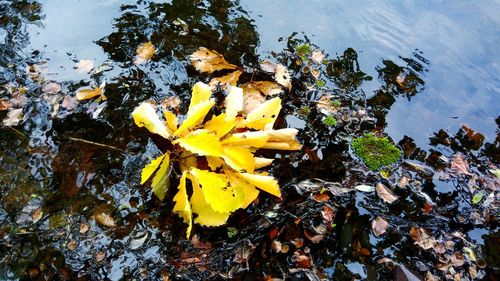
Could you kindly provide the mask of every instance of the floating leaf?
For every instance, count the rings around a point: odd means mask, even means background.
[[[323,52],[319,50],[316,50],[312,52],[311,56],[311,60],[317,64],[321,64],[323,61],[325,57],[324,53]]]
[[[102,212],[95,215],[94,218],[98,224],[102,226],[112,228],[110,227],[115,227],[116,224],[115,223],[114,219],[107,213]]]
[[[223,213],[215,211],[206,201],[205,197],[204,192],[200,187],[196,178],[192,176],[188,177],[191,179],[193,189],[193,193],[190,200],[192,211],[198,215],[193,221],[203,226],[219,226],[225,224],[228,218],[230,213],[228,212]]]
[[[255,169],[258,169],[271,165],[274,159],[265,158],[259,157],[254,157],[255,165]]]
[[[271,96],[283,93],[281,86],[276,83],[268,81],[252,81],[254,82],[250,82],[243,84],[240,86],[243,90],[245,94],[248,94],[252,92],[257,92],[265,96]]]
[[[290,91],[292,87],[290,74],[289,73],[287,68],[281,64],[278,64],[276,68],[275,74],[275,78],[276,82],[281,85],[288,89]]]
[[[454,156],[451,163],[451,169],[457,173],[462,174],[468,175],[472,175],[469,170],[469,165],[467,161],[465,160],[463,155],[462,154],[458,154]]]
[[[276,65],[273,63],[267,60],[265,60],[259,63],[261,70],[266,72],[273,73],[276,71]]]
[[[74,70],[75,68],[77,72],[82,73],[89,73],[94,67],[94,62],[91,60],[80,60],[79,62],[74,65]]]
[[[243,93],[243,89],[242,89],[238,87],[231,87],[228,95],[225,100],[226,110],[226,114],[227,118],[235,118],[238,114],[239,112],[243,110],[243,100],[244,102]]]
[[[164,123],[158,117],[154,108],[151,104],[145,102],[140,105],[132,112],[132,116],[136,125],[139,127],[144,127],[151,132],[159,135],[167,139],[171,136],[166,127]]]
[[[220,77],[216,77],[212,79],[211,80],[209,84],[209,85],[213,87],[217,85],[218,84],[228,84],[232,86],[236,86],[240,76],[241,76],[242,72],[238,70],[235,71],[230,73],[226,75]]]
[[[390,204],[397,200],[398,198],[393,192],[384,185],[381,183],[377,183],[376,186],[376,191],[378,196],[385,202]]]
[[[214,132],[219,138],[221,138],[227,134],[236,126],[236,122],[235,118],[227,118],[226,114],[224,113],[221,114],[217,116],[213,116],[211,120],[205,123],[204,129],[207,130]]]
[[[410,230],[410,234],[413,239],[415,244],[420,246],[421,248],[425,250],[433,248],[436,243],[436,239],[429,235],[429,233],[424,229],[419,227],[413,226],[412,226]]]
[[[252,154],[248,148],[241,147],[237,147],[223,146],[223,150],[222,157],[228,165],[236,171],[240,171],[244,170],[250,173],[254,172],[255,166],[255,161]]]
[[[238,173],[237,176],[241,178],[251,185],[255,186],[260,189],[277,197],[281,198],[281,192],[278,184],[276,179],[274,177],[256,174],[244,173]]]
[[[178,123],[177,116],[172,113],[173,112],[168,111],[164,111],[164,115],[166,120],[167,125],[167,129],[171,135],[172,133],[178,129]]]
[[[186,172],[184,172],[180,180],[177,193],[172,200],[176,203],[173,208],[173,212],[178,214],[182,218],[184,222],[188,224],[188,227],[186,231],[186,238],[189,238],[192,227],[192,212],[191,205],[189,202],[186,189]]]
[[[484,197],[484,193],[480,192],[476,194],[475,194],[472,199],[471,202],[473,204],[478,204],[483,198]]]
[[[191,96],[190,103],[188,110],[188,112],[193,110],[194,107],[202,102],[205,102],[209,100],[211,96],[212,92],[210,86],[206,84],[201,82],[197,82],[193,87]]]
[[[210,50],[204,47],[200,47],[198,50],[193,53],[190,57],[191,62],[195,69],[200,72],[205,73],[205,72],[210,74],[216,71],[227,69],[237,69],[237,66],[229,63],[224,59],[224,57],[215,51]]]
[[[373,222],[372,220],[372,231],[374,232],[375,236],[379,237],[385,233],[388,227],[388,222],[381,217],[377,217]]]
[[[259,148],[265,145],[269,138],[268,134],[264,132],[258,131],[253,132],[249,132],[239,133],[233,134],[221,142],[223,145],[230,146],[243,146]]]
[[[50,94],[56,94],[62,90],[61,85],[57,83],[51,82],[52,83],[47,83],[43,88],[43,92]]]
[[[170,159],[169,154],[165,153],[163,158],[159,167],[154,177],[153,178],[151,186],[154,194],[161,200],[163,200],[165,196],[167,190],[168,190],[170,182]]]
[[[23,119],[23,109],[11,109],[7,114],[7,115],[3,121],[3,125],[6,126],[17,126]]]
[[[155,172],[158,168],[162,162],[162,161],[167,154],[164,154],[158,157],[153,160],[142,169],[141,174],[141,184],[144,184]]]
[[[238,123],[238,127],[245,127],[254,129],[258,130],[262,130],[266,128],[272,129],[275,121],[276,120],[281,109],[281,99],[277,98],[271,99],[260,105],[249,113],[244,121],[239,124]]]
[[[178,136],[186,131],[191,129],[195,126],[200,124],[208,113],[215,103],[215,100],[209,100],[198,103],[192,109],[188,111],[186,120],[182,124],[173,134],[174,136]]]
[[[240,178],[237,177],[235,173],[234,173],[229,170],[224,170],[225,173],[229,181],[231,186],[235,187],[237,186],[243,189],[244,199],[243,203],[242,204],[242,208],[247,208],[258,196],[260,192],[252,185],[248,183]]]
[[[106,100],[105,96],[103,95],[104,93],[103,88],[97,87],[99,88],[89,89],[85,89],[79,90],[76,94],[77,99],[81,101],[82,100],[87,100],[95,97],[100,96],[104,99],[102,100]]]
[[[155,47],[154,46],[151,42],[147,42],[139,45],[136,51],[136,58],[134,62],[136,65],[144,63],[148,61],[152,58],[156,51]]]
[[[194,133],[188,135],[173,142],[174,144],[178,144],[182,147],[196,154],[203,156],[213,156],[217,157],[222,155],[222,148],[219,139],[216,135],[203,131],[201,132],[196,134]]]

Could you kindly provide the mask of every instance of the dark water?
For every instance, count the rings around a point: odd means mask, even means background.
[[[439,177],[444,170],[439,156],[451,158],[457,151],[469,156],[475,173],[483,177],[494,164],[498,168],[498,128],[500,80],[499,19],[500,3],[496,1],[430,1],[419,3],[397,1],[345,3],[341,1],[91,1],[61,0],[39,1],[0,1],[0,83],[13,91],[3,90],[0,97],[10,99],[22,86],[28,90],[23,122],[18,127],[1,127],[0,176],[0,238],[0,279],[72,279],[113,280],[139,278],[159,279],[167,274],[173,279],[196,280],[235,270],[244,278],[282,277],[281,272],[294,266],[292,254],[271,254],[269,234],[279,228],[279,239],[286,242],[302,236],[302,231],[311,231],[318,221],[321,205],[293,192],[292,184],[317,177],[349,187],[362,183],[373,184],[380,181],[393,186],[405,174],[437,204],[431,215],[422,211],[427,200],[413,190],[397,190],[402,202],[388,207],[373,194],[356,193],[330,201],[336,211],[336,226],[320,244],[307,244],[321,277],[342,279],[393,279],[393,272],[376,262],[383,256],[424,275],[437,263],[436,256],[417,248],[408,234],[411,224],[426,227],[443,240],[447,232],[460,231],[477,247],[478,256],[489,264],[488,270],[479,269],[481,278],[498,270],[498,212],[493,209],[490,222],[475,223],[467,214],[486,210],[470,205],[470,191],[464,191],[465,179],[443,180]],[[171,204],[160,202],[138,184],[142,166],[161,151],[147,135],[133,126],[130,113],[140,102],[151,98],[157,101],[175,95],[186,101],[194,81],[209,79],[191,69],[185,57],[201,46],[220,51],[230,61],[250,68],[258,65],[259,59],[273,56],[305,37],[328,53],[337,72],[325,73],[327,86],[341,93],[340,101],[369,109],[375,118],[373,122],[347,122],[338,130],[328,129],[315,115],[301,116],[297,114],[305,99],[317,99],[321,92],[308,92],[299,86],[293,92],[297,97],[282,97],[288,103],[280,125],[300,127],[304,151],[280,158],[273,171],[288,193],[281,205],[286,211],[285,215],[276,217],[271,214],[275,203],[267,197],[249,211],[236,214],[228,224],[240,231],[232,240],[225,227],[213,229],[195,228],[202,240],[212,242],[214,250],[201,262],[211,270],[203,272],[182,263],[185,256],[202,250],[181,239],[185,227],[170,212]],[[407,159],[429,164],[438,172],[430,177],[417,171],[398,166],[388,180],[375,173],[365,172],[350,152],[347,139],[371,130],[383,131],[402,147]],[[54,100],[42,91],[48,82],[61,83],[62,91],[56,95],[58,103],[81,87],[106,82],[107,103],[83,102],[74,109],[54,108]],[[132,64],[138,44],[147,41],[161,47],[151,62],[140,67]],[[388,235],[377,239],[370,231],[371,221],[378,216],[385,216],[393,229]],[[234,252],[245,248],[246,243],[254,243],[249,270],[233,264]],[[74,71],[74,63],[88,58],[104,71],[90,75]],[[477,146],[460,128],[463,123],[486,136]],[[95,214],[109,213],[117,224],[113,229],[96,223]],[[28,65],[42,65],[41,78],[35,78],[25,73]],[[407,84],[403,90],[396,85],[396,76],[405,73]],[[189,27],[187,34],[174,22],[182,19]],[[298,82],[303,77],[292,62],[290,66]],[[287,273],[288,278],[306,278],[301,273]],[[33,210],[42,210],[41,218],[33,219]],[[77,241],[76,250],[67,249],[70,241]],[[300,229],[294,223],[298,216],[304,221]],[[81,225],[89,225],[90,230],[82,233]],[[113,146],[112,149],[80,140]],[[299,34],[287,41],[294,31]]]

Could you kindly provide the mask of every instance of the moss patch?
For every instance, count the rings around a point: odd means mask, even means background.
[[[396,147],[392,144],[389,141],[386,137],[381,138],[373,136],[372,134],[366,134],[365,136],[353,139],[351,144],[353,148],[354,152],[364,163],[369,169],[374,171],[379,169],[380,167],[387,166],[394,163],[398,161],[401,156],[401,151]]]

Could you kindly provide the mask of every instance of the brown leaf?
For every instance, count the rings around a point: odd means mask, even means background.
[[[3,121],[3,125],[6,126],[17,126],[23,119],[23,110],[21,109],[11,109],[7,114],[7,115]]]
[[[290,91],[292,87],[291,81],[291,77],[289,73],[287,68],[281,64],[278,64],[276,68],[275,75],[275,79],[277,83],[283,86],[289,90]]]
[[[43,212],[41,208],[37,208],[32,212],[31,216],[32,214],[32,219],[33,223],[35,223],[41,219],[43,215]]]
[[[43,92],[50,94],[55,94],[61,91],[62,88],[61,87],[58,83],[51,82],[51,83],[46,84],[43,89]]]
[[[320,242],[324,239],[324,235],[323,234],[311,235],[304,229],[304,236],[312,242],[312,243],[316,244]]]
[[[78,245],[77,241],[73,240],[72,239],[69,243],[68,241],[67,248],[71,251],[72,251],[76,249]]]
[[[78,100],[70,96],[65,96],[62,101],[62,102],[61,106],[66,109],[69,110],[75,109],[78,104]]]
[[[106,253],[102,251],[98,251],[100,252],[96,253],[95,257],[95,261],[98,262],[99,262],[103,261],[106,256]]]
[[[433,248],[433,247],[436,243],[436,241],[434,237],[430,236],[428,232],[423,228],[412,226],[410,230],[410,234],[412,238],[415,242],[413,243],[421,247],[422,249],[427,250]]]
[[[310,257],[300,253],[301,252],[296,251],[294,254],[293,259],[295,262],[296,267],[301,268],[311,268],[312,266],[312,262]]]
[[[276,70],[276,65],[273,63],[267,60],[265,60],[259,63],[260,65],[261,70],[265,72],[274,73]]]
[[[10,102],[4,99],[0,99],[0,111],[6,110],[10,108],[12,106]]]
[[[378,196],[385,202],[390,204],[397,200],[398,198],[391,190],[381,183],[377,183],[376,186],[376,191]]]
[[[85,89],[79,90],[76,94],[76,98],[81,101],[81,100],[85,100],[93,98],[99,96],[104,100],[106,100],[106,98],[104,95],[104,88],[100,87],[96,88],[90,89]]]
[[[254,88],[250,88],[250,90],[243,88],[244,95],[243,96],[243,114],[247,114],[260,105],[266,101],[266,99],[259,91]]]
[[[100,213],[96,215],[95,214],[94,218],[96,221],[96,222],[105,227],[115,227],[115,222],[114,220],[109,214],[105,213]]]
[[[176,96],[169,96],[171,97],[167,97],[161,102],[161,106],[163,110],[174,109],[172,110],[177,110],[181,102],[180,98]]]
[[[79,227],[79,232],[82,234],[86,233],[90,228],[90,225],[87,223],[81,223]]]
[[[75,69],[80,73],[88,73],[94,68],[94,64],[92,60],[80,60],[79,62],[74,65],[74,69]]]
[[[236,86],[240,76],[241,76],[242,72],[238,70],[235,71],[230,73],[224,76],[212,78],[209,84],[211,88],[213,88],[217,85],[220,84],[224,84],[228,83],[232,86]]]
[[[453,158],[451,164],[451,169],[456,173],[470,175],[472,175],[469,170],[469,166],[467,161],[465,160],[463,155],[461,154],[456,154]]]
[[[322,193],[321,192],[314,194],[313,198],[315,200],[313,201],[320,202],[324,202],[330,200],[330,196],[325,192]]]
[[[147,42],[139,45],[136,51],[136,58],[134,62],[136,65],[144,63],[148,61],[152,58],[156,51],[155,47],[154,46],[151,42]]]
[[[332,223],[335,215],[334,209],[327,205],[323,205],[321,213],[323,220],[324,223],[328,225]]]
[[[217,51],[210,50],[204,47],[200,47],[200,48],[191,55],[190,54],[190,59],[192,64],[196,70],[202,73],[208,73],[210,74],[216,71],[227,69],[237,69],[237,66],[229,63],[225,60],[223,56],[216,52]]]
[[[338,109],[334,104],[332,101],[333,97],[332,95],[324,94],[326,95],[322,95],[318,101],[317,100],[316,106],[320,112],[321,112],[326,115],[330,115],[335,114],[338,110]]]
[[[274,252],[278,253],[281,252],[282,248],[282,244],[281,242],[277,240],[273,240],[271,244],[271,248]]]
[[[451,255],[450,259],[453,265],[454,266],[459,267],[463,265],[464,265],[465,261],[463,254],[459,252],[456,252],[452,255]]]
[[[375,236],[379,237],[385,233],[388,227],[388,222],[381,217],[377,217],[373,222],[372,220],[372,231],[374,232]]]

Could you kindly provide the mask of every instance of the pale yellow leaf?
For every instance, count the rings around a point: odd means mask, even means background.
[[[210,50],[204,47],[200,47],[198,50],[193,53],[190,57],[191,62],[197,71],[204,73],[205,72],[210,74],[216,71],[227,69],[237,69],[237,66],[229,63],[224,59],[224,57],[215,51]]]
[[[188,224],[188,227],[186,231],[186,238],[189,239],[190,234],[192,227],[192,212],[191,205],[189,202],[187,193],[186,188],[186,172],[184,172],[181,177],[178,188],[178,193],[174,196],[173,200],[175,204],[173,208],[173,212],[178,214],[182,218],[184,222]]]
[[[194,168],[189,172],[196,178],[202,189],[205,197],[205,201],[211,206],[214,211],[222,213],[228,213],[241,208],[244,200],[243,188],[239,186],[234,187],[230,186],[228,181],[224,174],[220,174]]]
[[[259,148],[265,145],[269,138],[266,132],[259,131],[253,132],[246,132],[233,134],[221,142],[224,146],[245,146]]]
[[[226,108],[226,114],[228,118],[235,118],[238,114],[239,112],[243,110],[243,91],[241,88],[237,87],[231,87],[228,95],[225,100]]]
[[[217,136],[206,131],[202,131],[199,133],[196,131],[182,138],[176,140],[172,143],[179,145],[185,149],[202,156],[212,156],[219,157],[222,153],[222,149],[221,145]]]
[[[220,138],[224,136],[228,133],[235,127],[236,123],[236,122],[235,118],[227,118],[226,114],[224,113],[221,114],[217,116],[213,116],[211,120],[205,123],[204,128],[205,130],[209,130],[215,132],[216,135]]]
[[[281,99],[277,97],[272,99],[271,99],[260,105],[249,113],[245,120],[244,120],[238,124],[238,127],[245,127],[254,129],[259,130],[268,129],[272,129],[275,121],[276,120],[281,109]]]
[[[193,176],[189,176],[192,183],[193,193],[190,200],[192,211],[198,215],[193,221],[203,226],[219,226],[225,224],[228,218],[230,213],[228,212],[221,213],[213,210],[211,206],[206,202],[204,192],[200,187],[197,179]]]
[[[224,84],[228,83],[232,86],[236,86],[240,76],[241,76],[242,72],[238,70],[235,71],[230,73],[226,75],[220,77],[216,77],[212,79],[211,80],[209,84],[211,85],[209,86],[215,86],[218,84]]]
[[[274,159],[265,158],[259,157],[254,157],[255,169],[258,169],[271,165]]]
[[[188,111],[191,111],[194,107],[202,102],[208,101],[209,100],[212,93],[211,90],[210,86],[206,84],[201,82],[197,82],[193,87],[189,106]]]
[[[251,173],[255,170],[255,164],[254,160],[253,155],[247,148],[241,147],[223,146],[222,149],[223,150],[222,157],[229,166],[235,170],[240,171],[244,170]]]
[[[170,134],[177,130],[178,126],[178,123],[177,116],[171,112],[165,110],[164,113],[167,125],[167,128]]]
[[[294,128],[285,128],[283,129],[265,131],[268,135],[269,139],[268,141],[277,142],[290,142],[294,140],[295,140],[298,130]]]
[[[170,158],[168,153],[166,153],[164,158],[163,158],[161,163],[154,177],[153,178],[151,186],[154,193],[160,200],[163,200],[165,196],[167,190],[168,190],[170,182]]]
[[[275,75],[275,80],[281,85],[285,87],[290,91],[292,87],[291,81],[291,77],[289,73],[287,68],[281,64],[278,64],[276,68]]]
[[[224,170],[224,171],[229,181],[231,186],[241,186],[244,192],[244,194],[245,198],[243,203],[242,208],[246,208],[257,198],[259,194],[259,190],[257,189],[252,185],[248,183],[240,178],[237,177],[234,173],[227,169]]]
[[[281,198],[281,193],[277,180],[273,177],[264,175],[245,173],[238,173],[237,176],[241,178],[247,182],[248,183],[264,191],[273,195]]]
[[[186,120],[182,124],[174,133],[173,136],[178,136],[198,125],[202,122],[206,115],[208,113],[215,103],[213,99],[201,102],[193,107],[192,110],[188,111]]]
[[[136,58],[134,62],[135,65],[144,63],[148,61],[152,58],[156,51],[155,47],[154,46],[151,42],[147,42],[139,45],[136,51]]]
[[[136,108],[132,113],[132,116],[136,125],[139,127],[144,127],[151,132],[159,135],[167,139],[171,136],[166,127],[164,123],[159,119],[153,106],[146,102],[144,102]]]
[[[268,142],[260,148],[265,149],[284,150],[291,150],[289,151],[296,150],[300,150],[302,147],[302,145],[295,140],[293,140],[289,142]]]
[[[165,154],[158,157],[153,160],[142,169],[141,174],[141,184],[144,184],[154,173],[157,170],[161,163],[164,158],[167,154]]]

